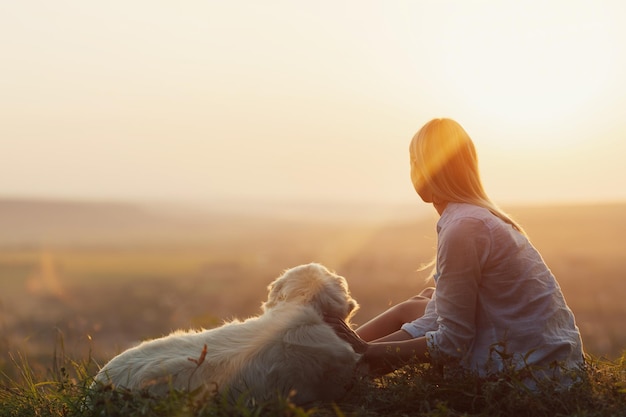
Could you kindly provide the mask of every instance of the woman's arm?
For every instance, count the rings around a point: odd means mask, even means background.
[[[369,365],[369,373],[376,375],[383,375],[401,367],[414,359],[423,361],[427,360],[427,345],[425,337],[416,338],[412,338],[410,334],[402,330],[399,330],[387,336],[368,343],[363,340],[342,320],[332,317],[325,317],[325,321],[332,326],[337,335],[342,339],[351,344],[355,352],[364,354],[360,360]]]
[[[427,342],[425,337],[412,338],[410,334],[403,330],[399,330],[387,336],[369,343],[363,354],[362,360],[370,366],[370,374],[383,375],[398,369],[413,360],[427,361]]]
[[[491,241],[490,232],[482,220],[471,218],[460,218],[443,226],[438,235],[437,262],[439,275],[436,286],[437,299],[438,329],[425,335],[429,338],[429,344],[436,346],[436,350],[432,353],[436,356],[440,354],[453,358],[461,359],[471,348],[477,331],[476,326],[476,311],[478,304],[479,290],[482,278],[482,270],[485,260],[488,256]]]

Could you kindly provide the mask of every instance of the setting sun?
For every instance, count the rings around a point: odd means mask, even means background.
[[[490,116],[499,120],[499,124],[527,124],[547,127],[556,122],[563,124],[569,120],[584,117],[601,94],[620,81],[616,70],[621,38],[614,37],[608,24],[610,11],[600,7],[581,10],[568,7],[555,7],[553,2],[543,2],[540,12],[526,3],[501,2],[495,5],[466,3],[466,7],[452,10],[445,23],[446,38],[445,75],[452,81],[457,101],[468,103],[476,114]],[[519,147],[544,145],[549,148],[567,145],[568,137],[558,138],[554,137],[549,141],[521,143]],[[466,18],[471,13],[472,19]]]

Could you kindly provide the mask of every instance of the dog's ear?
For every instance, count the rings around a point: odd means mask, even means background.
[[[279,277],[271,283],[268,287],[268,297],[267,301],[262,304],[263,311],[265,311],[269,308],[271,308],[279,302],[284,300],[284,295],[282,291],[283,285],[284,287],[284,282]]]
[[[348,308],[347,315],[345,318],[345,322],[349,322],[353,315],[356,313],[360,306],[359,305],[354,299],[350,297],[347,304]]]

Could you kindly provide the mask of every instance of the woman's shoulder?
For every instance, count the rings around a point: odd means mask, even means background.
[[[499,219],[486,208],[468,203],[449,203],[438,222],[438,230],[452,228],[478,227],[487,229],[491,229],[498,227]]]
[[[488,209],[477,205],[465,203],[449,203],[441,216],[441,220],[448,222],[456,221],[465,219],[488,220],[495,217]]]

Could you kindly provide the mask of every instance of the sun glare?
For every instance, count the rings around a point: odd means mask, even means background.
[[[575,15],[567,16],[568,10],[545,8],[542,16],[531,15],[535,9],[508,4],[508,9],[485,9],[483,14],[473,13],[474,20],[465,19],[461,13],[451,17],[447,24],[448,36],[444,42],[447,52],[444,59],[445,77],[451,81],[453,93],[477,115],[496,119],[511,126],[527,126],[540,128],[580,117],[607,87],[612,77],[615,41],[603,24],[604,18],[597,9],[589,16]],[[524,147],[553,149],[569,145],[570,137],[546,141],[540,136],[529,135],[519,145]],[[496,16],[509,15],[506,20]]]

